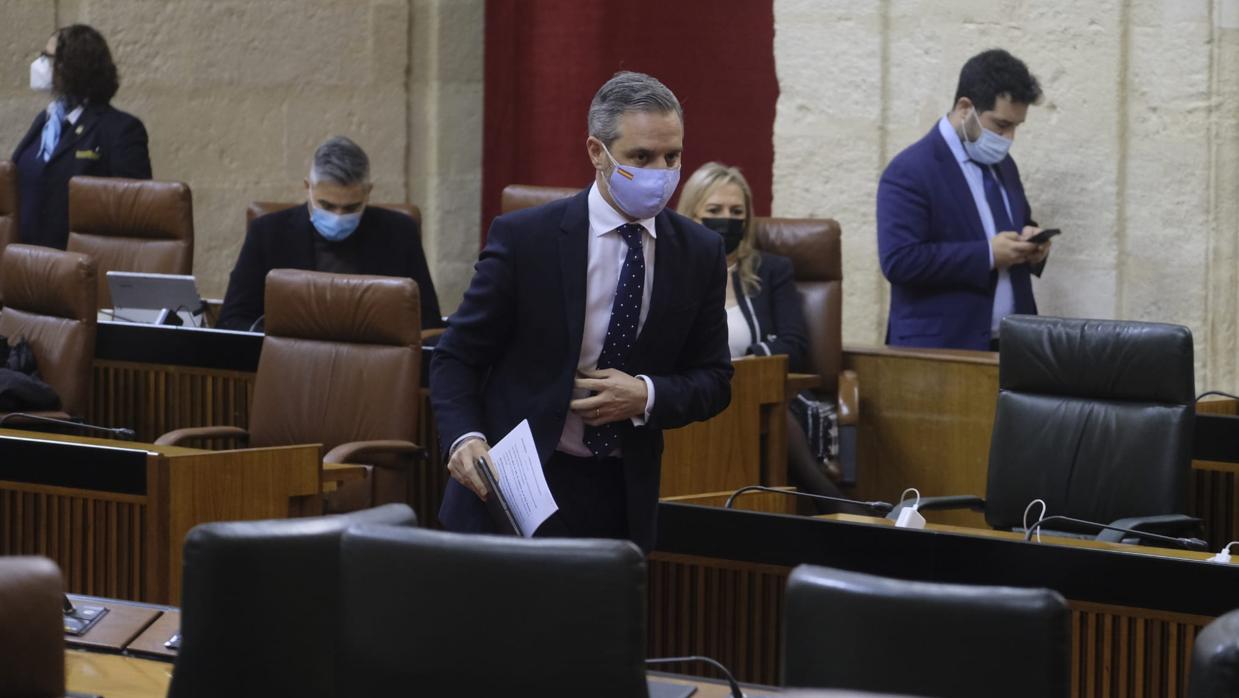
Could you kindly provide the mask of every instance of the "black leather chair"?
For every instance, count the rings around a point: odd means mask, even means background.
[[[1002,321],[999,366],[999,393],[991,441],[986,499],[973,496],[921,498],[920,511],[964,507],[983,509],[987,523],[996,529],[1022,529],[1024,512],[1033,499],[1044,499],[1048,514],[1178,535],[1198,528],[1199,520],[1185,515],[1195,413],[1193,343],[1189,328],[1169,324],[1011,315]],[[1054,530],[1096,533],[1088,529],[1055,522]],[[1105,531],[1095,536],[1102,540],[1125,540],[1121,532]],[[899,506],[889,516],[898,518]]]
[[[186,537],[183,560],[181,644],[169,693],[170,698],[231,696],[235,698],[281,696],[333,698],[336,694],[336,680],[342,599],[340,588],[340,536],[350,526],[360,524],[416,525],[415,513],[405,504],[391,504],[345,515],[279,520],[211,523],[195,527]]]
[[[347,531],[342,541],[342,592],[349,604],[343,623],[341,658],[349,674],[339,677],[349,696],[413,695],[442,696],[645,696],[646,567],[639,549],[628,541],[553,539],[527,540],[509,537],[456,534],[419,529],[365,526]]]
[[[789,576],[784,609],[784,685],[793,687],[849,689],[953,698],[1002,696],[1006,698],[1051,698],[1070,695],[1070,615],[1065,600],[1053,590],[954,585],[896,580],[802,564]]]
[[[1220,616],[1204,628],[1196,637],[1193,651],[1192,668],[1189,677],[1189,698],[1232,698],[1239,695],[1239,609]]]

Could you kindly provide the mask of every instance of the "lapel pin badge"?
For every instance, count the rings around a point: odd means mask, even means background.
[[[83,125],[78,125],[75,130],[75,134],[77,135],[81,135],[84,129]]]

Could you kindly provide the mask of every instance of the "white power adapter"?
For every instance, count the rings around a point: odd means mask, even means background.
[[[919,513],[915,507],[907,508],[901,510],[894,526],[902,528],[923,529],[926,524],[926,519]]]
[[[908,488],[901,494],[900,501],[901,505],[909,492],[915,494],[916,499],[911,507],[901,509],[896,520],[895,526],[900,528],[923,529],[926,524],[925,518],[920,514],[918,510],[920,499],[920,492],[915,488]]]
[[[1207,561],[1223,564],[1229,564],[1231,561],[1230,547],[1238,543],[1239,541],[1232,541],[1225,546],[1214,556],[1208,559]]]

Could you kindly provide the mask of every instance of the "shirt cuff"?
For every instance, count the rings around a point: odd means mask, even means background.
[[[992,242],[987,241],[987,251],[989,262],[989,268],[991,271],[995,269],[994,253],[993,252]]]
[[[653,382],[648,376],[642,375],[635,376],[646,383],[647,392],[647,396],[644,413],[639,417],[635,416],[630,419],[634,426],[645,426],[650,417],[655,397],[655,390]]]
[[[463,443],[471,439],[480,439],[485,443],[486,440],[484,435],[480,432],[467,432],[456,439],[452,444],[448,453],[449,460]]]

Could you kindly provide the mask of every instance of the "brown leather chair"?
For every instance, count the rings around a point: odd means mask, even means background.
[[[192,438],[247,438],[251,446],[321,443],[325,450],[324,481],[345,481],[359,471],[337,468],[338,464],[365,464],[362,484],[350,482],[328,500],[332,511],[352,510],[375,504],[408,501],[410,460],[425,453],[412,441],[417,433],[421,352],[419,292],[415,282],[407,278],[334,274],[277,268],[268,274],[265,287],[266,331],[255,381],[249,430],[223,426],[180,429],[159,437],[157,444],[176,444]]]
[[[577,194],[582,189],[578,188],[555,187],[513,184],[505,187],[501,195],[501,213],[507,213],[548,203]]]
[[[249,204],[246,211],[246,221],[247,225],[258,217],[304,204],[304,202],[286,202],[254,201]],[[406,214],[413,218],[420,226],[422,222],[422,215],[419,207],[411,204],[393,203],[374,203],[373,206]]]
[[[8,245],[19,241],[20,232],[18,215],[19,211],[19,204],[17,174],[16,166],[11,161],[0,161],[0,253]]]
[[[25,339],[30,343],[41,377],[59,394],[64,415],[82,416],[90,405],[96,328],[96,267],[90,256],[31,245],[13,244],[6,247],[0,257],[0,336]]]
[[[65,694],[64,637],[62,612],[63,598],[61,573],[55,564],[46,557],[0,557],[0,698],[62,698]]]
[[[840,443],[840,459],[846,481],[854,474],[856,429],[859,409],[859,392],[858,377],[854,371],[842,370],[842,293],[841,228],[837,221],[830,219],[757,218],[754,222],[757,249],[788,257],[792,261],[795,284],[802,295],[809,339],[808,369],[820,377],[819,395],[836,395]]]
[[[121,271],[187,275],[192,274],[194,235],[191,191],[185,183],[105,177],[78,176],[71,179],[69,185],[69,225],[68,250],[92,255],[98,266],[98,308],[111,308],[111,301],[106,277],[107,271]]]

